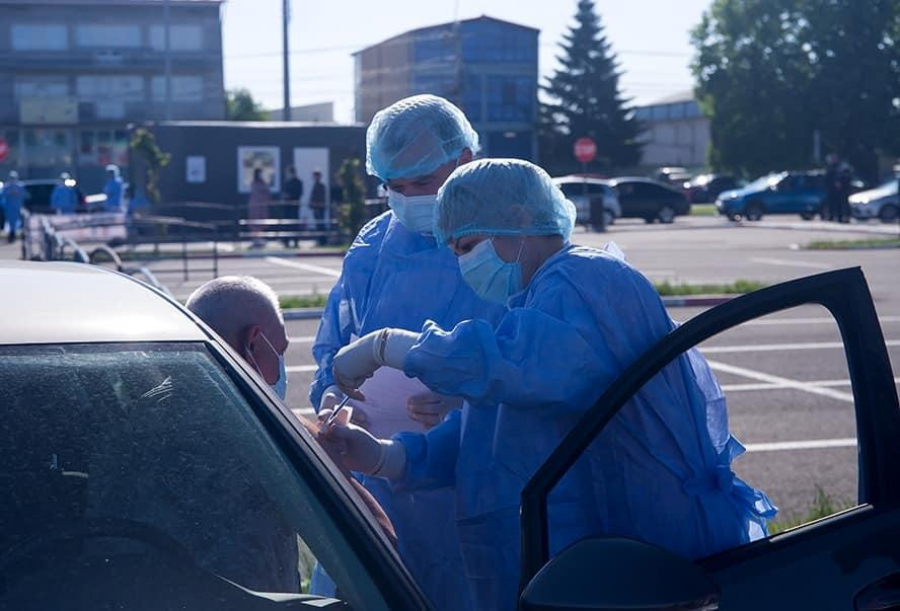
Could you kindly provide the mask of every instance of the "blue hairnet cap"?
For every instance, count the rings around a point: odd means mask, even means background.
[[[481,159],[461,166],[452,173],[439,191],[434,233],[440,244],[469,235],[561,235],[567,240],[573,229],[576,214],[574,204],[568,200],[543,169],[527,161],[515,159]]]
[[[478,136],[461,110],[444,98],[432,95],[417,95],[400,100],[376,113],[368,129],[366,138],[367,150],[366,170],[371,174],[386,182],[393,179],[417,177],[429,174],[442,165],[458,157],[468,147],[474,155],[478,149]]]

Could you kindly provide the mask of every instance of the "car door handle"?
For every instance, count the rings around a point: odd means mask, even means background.
[[[862,590],[857,596],[855,600],[855,611],[883,611],[900,609],[900,573],[895,573],[876,582]]]

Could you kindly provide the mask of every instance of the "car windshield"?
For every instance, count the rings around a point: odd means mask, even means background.
[[[782,175],[776,174],[767,174],[751,182],[743,188],[750,190],[763,190],[776,183],[782,178]]]
[[[354,559],[337,558],[329,518],[272,439],[230,377],[202,344],[108,344],[0,348],[0,381],[4,394],[0,442],[7,452],[1,474],[5,500],[0,511],[0,550],[0,607],[15,608],[43,582],[55,580],[61,591],[102,591],[120,580],[131,581],[135,596],[153,596],[155,582],[178,583],[188,591],[231,598],[244,595],[221,579],[254,591],[300,593],[316,558],[320,559],[348,599],[360,598],[350,572],[360,575]],[[47,600],[42,608],[59,608]]]

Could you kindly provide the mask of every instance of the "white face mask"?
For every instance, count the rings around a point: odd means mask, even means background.
[[[286,367],[283,354],[279,354],[274,348],[264,333],[260,332],[260,335],[276,356],[279,362],[279,376],[275,383],[271,385],[272,389],[283,402],[286,398],[287,380]],[[249,345],[247,345],[247,352],[250,360],[260,375],[265,378],[256,362]]]
[[[437,194],[406,196],[388,188],[388,204],[401,223],[411,231],[422,234],[431,235],[433,231],[434,216],[437,203]]]

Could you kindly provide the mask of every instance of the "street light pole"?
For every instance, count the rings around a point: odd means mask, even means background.
[[[287,121],[291,121],[290,85],[289,64],[289,34],[288,29],[290,17],[290,0],[283,0],[283,93],[284,97],[283,106],[283,120]]]
[[[165,68],[164,67],[165,74],[164,83],[165,91],[165,117],[168,122],[172,119],[172,108],[171,65],[170,32],[170,26],[171,22],[170,15],[170,0],[165,0],[164,7],[164,40]]]

